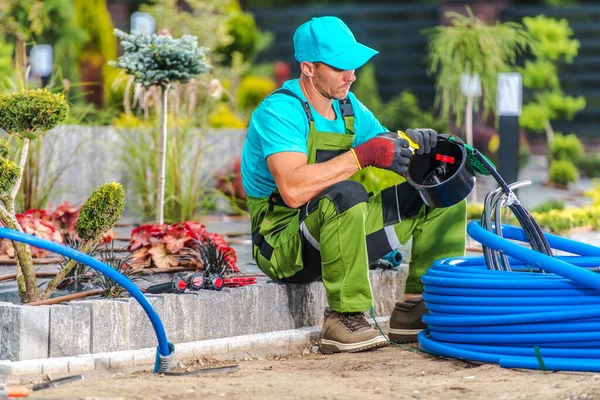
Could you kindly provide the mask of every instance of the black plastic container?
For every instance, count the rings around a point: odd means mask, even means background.
[[[435,208],[442,208],[454,205],[467,197],[475,185],[475,178],[466,167],[467,157],[466,148],[439,136],[437,146],[428,154],[419,155],[415,153],[410,162],[406,180],[418,190],[423,201],[429,206]]]

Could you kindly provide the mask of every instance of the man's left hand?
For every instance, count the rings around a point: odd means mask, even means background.
[[[411,140],[419,145],[419,149],[415,152],[420,155],[429,153],[437,144],[437,132],[432,129],[422,128],[416,129],[408,129],[404,132]]]

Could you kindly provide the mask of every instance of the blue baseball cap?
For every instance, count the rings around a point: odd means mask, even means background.
[[[341,70],[354,70],[359,68],[371,59],[378,51],[357,42],[353,34],[348,27],[340,18],[330,16],[316,17],[298,27],[295,32],[293,38],[295,58],[298,62],[321,62]]]

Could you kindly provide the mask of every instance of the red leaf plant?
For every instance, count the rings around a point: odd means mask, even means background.
[[[25,233],[33,235],[38,237],[44,239],[59,243],[63,243],[63,237],[57,228],[53,225],[45,211],[36,209],[22,214],[16,214],[16,218]],[[10,257],[14,257],[14,249],[12,245],[12,242],[7,239],[2,239],[0,246],[0,254],[8,255]],[[30,246],[32,257],[43,257],[47,256],[49,252],[46,250]]]
[[[241,170],[241,157],[236,157],[231,165],[227,166],[224,170],[218,172],[215,176],[215,188],[226,196],[242,210],[247,210],[247,198],[242,185]]]
[[[81,207],[72,206],[67,202],[63,202],[53,211],[49,206],[46,210],[40,209],[31,209],[22,214],[16,214],[16,217],[24,232],[35,236],[62,244],[66,235],[76,240],[78,236],[75,228],[77,220]],[[14,254],[12,242],[3,238],[0,242],[0,255],[7,255],[12,258]],[[33,247],[31,247],[32,257],[47,257],[48,251]],[[103,235],[103,239],[100,244],[112,242],[116,232],[112,230]]]
[[[167,268],[175,266],[189,266],[199,270],[204,269],[197,257],[191,257],[196,241],[206,244],[210,240],[215,243],[218,250],[222,253],[225,260],[229,265],[230,272],[238,272],[239,270],[236,265],[237,257],[235,250],[229,246],[220,234],[207,232],[204,225],[193,221],[188,221],[183,223],[165,224],[143,225],[133,230],[128,248],[133,253],[132,268],[139,269],[152,266],[160,268]]]

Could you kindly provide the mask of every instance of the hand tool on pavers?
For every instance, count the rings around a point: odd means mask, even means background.
[[[188,285],[185,279],[178,277],[174,277],[170,281],[150,286],[146,289],[146,293],[156,294],[167,293],[172,293],[179,294],[184,293]]]
[[[25,387],[19,386],[6,386],[0,385],[0,399],[15,398],[25,398],[29,396],[29,389]]]
[[[75,375],[57,379],[46,382],[34,385],[31,390],[33,391],[37,391],[55,387],[69,383],[75,382],[84,379],[84,375]]]

